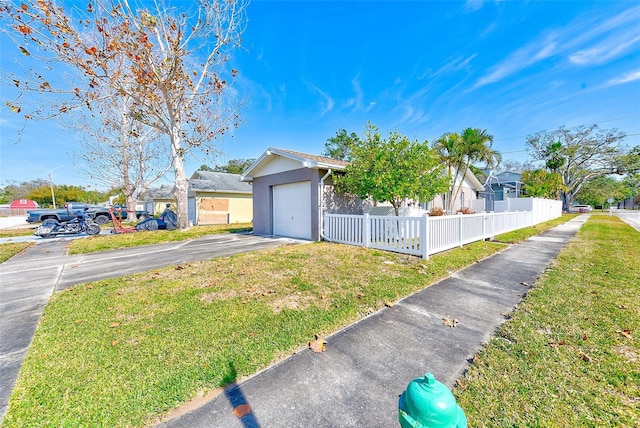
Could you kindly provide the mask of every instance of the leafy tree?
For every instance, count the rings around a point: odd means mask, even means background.
[[[205,164],[202,164],[198,169],[199,171],[203,171],[214,172],[214,169]]]
[[[606,129],[600,130],[596,124],[590,126],[580,126],[570,129],[562,126],[554,131],[544,131],[528,136],[526,140],[530,153],[535,160],[544,161],[547,168],[561,174],[565,188],[562,192],[563,208],[565,211],[584,185],[590,180],[610,174],[623,174],[633,169],[635,165],[633,159],[629,158],[620,144],[625,137],[625,133],[614,129]]]
[[[354,146],[358,144],[359,140],[357,134],[353,132],[349,134],[345,129],[339,129],[334,137],[329,138],[325,143],[325,148],[323,155],[333,159],[348,161],[348,162],[352,160],[352,150]]]
[[[227,165],[216,165],[213,170],[215,172],[221,172],[233,174],[242,174],[246,169],[252,165],[255,159],[233,159],[228,161]]]
[[[49,56],[44,59],[58,61],[75,73],[73,85],[65,85],[57,91],[71,95],[65,101],[49,111],[49,117],[83,106],[90,109],[98,97],[106,92],[133,101],[127,115],[166,135],[175,181],[178,221],[178,229],[188,229],[187,200],[188,182],[184,169],[185,158],[192,149],[214,150],[214,139],[219,138],[238,123],[237,106],[225,96],[238,71],[226,69],[230,51],[239,45],[244,26],[245,3],[233,0],[200,0],[191,11],[180,11],[157,2],[147,3],[149,10],[126,0],[97,0],[87,3],[86,9],[70,8],[70,12],[48,0],[26,0],[19,4],[2,3],[3,17],[11,21],[9,27],[23,37],[16,40],[22,54],[29,56],[44,52]],[[48,79],[47,67],[33,69],[26,80],[19,76],[10,76],[14,85],[22,92],[32,90],[51,93],[60,80]],[[21,94],[9,106],[13,112],[21,112]]]
[[[640,173],[633,174],[629,174],[623,179],[623,183],[625,187],[625,199],[624,203],[623,208],[627,208],[627,201],[631,204],[630,208],[635,208],[636,205],[640,204]]]
[[[576,199],[582,203],[591,205],[597,207],[605,208],[605,203],[609,198],[613,198],[616,201],[623,201],[626,196],[626,187],[622,181],[617,180],[610,176],[601,176],[588,181],[576,195]]]
[[[397,132],[391,132],[386,140],[382,138],[377,127],[368,123],[363,136],[351,147],[351,162],[345,169],[345,175],[335,177],[336,187],[340,190],[357,196],[363,199],[370,198],[377,202],[391,202],[397,217],[403,200],[429,201],[436,195],[447,189],[448,178],[441,169],[439,156],[424,143],[411,140]]]
[[[565,188],[563,184],[562,177],[558,172],[550,172],[544,169],[538,169],[536,170],[527,170],[523,171],[521,180],[523,183],[523,189],[526,195],[533,197],[547,198],[552,199],[558,199]]]
[[[107,196],[106,194],[102,192],[90,191],[80,186],[66,185],[56,185],[54,188],[54,192],[56,199],[56,205],[61,206],[68,202],[73,202],[96,203],[106,200]],[[50,185],[46,184],[32,189],[26,197],[35,201],[42,206],[52,206],[53,203]]]
[[[4,203],[9,203],[17,199],[29,199],[30,192],[36,188],[45,187],[50,188],[50,181],[43,179],[34,179],[36,180],[17,182],[13,181],[4,186],[2,193],[3,193]]]
[[[463,184],[464,178],[472,164],[478,164],[487,169],[494,169],[501,162],[501,155],[491,148],[493,137],[484,130],[473,128],[467,128],[461,133],[446,133],[433,142],[432,146],[440,156],[442,162],[446,167],[450,180],[449,190],[444,194],[445,210],[452,212],[457,198]]]

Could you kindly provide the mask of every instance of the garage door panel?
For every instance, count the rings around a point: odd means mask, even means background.
[[[307,239],[311,239],[311,185],[309,180],[304,182],[295,183],[273,186],[273,218],[274,234],[276,235]]]

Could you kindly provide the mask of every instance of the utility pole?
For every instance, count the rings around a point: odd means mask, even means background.
[[[56,204],[54,192],[53,181],[52,183],[51,173],[48,174],[49,178],[50,186],[52,198],[53,208],[56,209]]]

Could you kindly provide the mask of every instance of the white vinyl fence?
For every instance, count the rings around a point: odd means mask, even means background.
[[[399,216],[391,216],[327,214],[324,217],[324,238],[328,241],[391,251],[420,256],[426,258],[433,254],[476,241],[492,238],[496,235],[526,227],[558,217],[562,214],[562,202],[544,200],[548,203],[537,204],[536,211],[528,211],[439,216],[432,217],[427,215],[417,217]]]

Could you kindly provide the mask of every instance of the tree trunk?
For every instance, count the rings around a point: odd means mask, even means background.
[[[179,126],[172,126],[171,142],[175,182],[176,211],[178,220],[177,228],[184,231],[190,227],[188,215],[188,180],[184,171],[184,150],[181,146],[181,142],[179,132]]]

